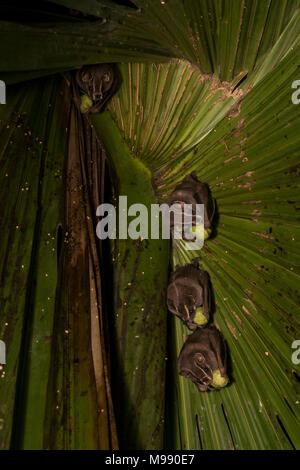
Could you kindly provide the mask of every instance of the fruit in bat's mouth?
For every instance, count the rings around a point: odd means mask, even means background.
[[[86,94],[81,96],[80,109],[81,112],[83,113],[87,113],[92,106],[93,106],[93,102],[91,98],[87,95]]]
[[[221,369],[217,369],[213,371],[213,375],[212,379],[211,384],[214,388],[221,388],[225,387],[228,384],[229,380],[229,379],[227,375],[222,376],[220,370]]]
[[[209,228],[203,228],[201,227],[203,226],[195,225],[191,227],[191,232],[195,234],[195,235],[198,239],[202,239],[202,233],[204,236],[204,240],[206,240],[210,237],[212,230]],[[202,231],[203,229],[203,233]]]
[[[195,315],[193,321],[193,322],[197,324],[198,325],[202,326],[207,324],[208,322],[208,318],[204,315],[203,311],[203,307],[200,307],[196,308],[196,310]]]

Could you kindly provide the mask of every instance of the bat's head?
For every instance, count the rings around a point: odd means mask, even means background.
[[[183,209],[180,210],[187,215],[188,208],[184,208],[187,204],[191,205],[192,211],[190,218],[191,220],[191,226],[194,227],[193,233],[198,225],[203,224],[205,231],[204,235],[205,239],[210,236],[212,229],[212,224],[215,212],[215,202],[210,193],[208,185],[199,181],[194,173],[189,174],[178,184],[177,184],[173,191],[167,199],[167,203],[171,206],[175,204]],[[197,215],[196,208],[196,204],[204,204],[204,219]],[[173,212],[170,213],[170,222],[172,228],[175,225]]]
[[[168,309],[182,320],[189,329],[194,330],[198,327],[202,327],[209,322],[210,306],[209,275],[205,272],[200,270],[192,264],[181,267],[177,266],[175,271],[172,273],[167,292],[167,301]]]
[[[115,90],[116,78],[116,68],[111,64],[99,64],[97,65],[85,66],[76,72],[76,80],[81,92],[83,92],[92,101],[92,105],[89,111],[92,112],[98,112],[107,100],[111,97]]]
[[[168,309],[182,320],[190,330],[195,330],[198,326],[194,323],[194,319],[197,314],[199,316],[203,301],[203,288],[199,285],[196,286],[192,285],[188,286],[178,278],[169,284],[167,292],[167,301]],[[203,324],[206,324],[208,320],[203,316]]]
[[[189,335],[181,350],[178,362],[180,375],[184,376],[194,382],[200,391],[214,390],[226,386],[229,380],[226,371],[226,348],[225,343],[219,331],[214,327],[204,327],[206,328],[196,330],[192,335]]]

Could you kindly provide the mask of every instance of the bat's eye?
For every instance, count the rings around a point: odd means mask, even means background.
[[[83,74],[82,77],[82,81],[84,82],[88,82],[92,80],[92,74],[89,72],[87,72]]]
[[[196,353],[194,357],[194,362],[196,366],[201,366],[199,367],[203,366],[204,363],[205,365],[205,358],[203,354],[201,353]]]
[[[110,73],[105,73],[103,76],[103,81],[108,82],[111,80],[111,76]]]

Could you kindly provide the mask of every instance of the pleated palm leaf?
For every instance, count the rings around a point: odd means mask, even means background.
[[[0,333],[7,343],[8,361],[1,378],[0,401],[1,446],[29,448],[117,448],[117,433],[121,448],[232,449],[299,449],[299,375],[293,362],[291,345],[300,333],[297,316],[299,268],[298,218],[299,108],[291,100],[300,57],[299,1],[136,1],[137,10],[106,1],[54,1],[61,6],[59,22],[47,23],[22,25],[8,20],[1,26],[12,42],[7,49],[1,44],[1,78],[13,83],[90,63],[120,61],[121,86],[104,113],[83,119],[72,102],[69,72],[62,83],[58,77],[40,80],[9,88],[8,105],[1,108],[1,191],[9,196],[2,209],[2,313]],[[230,351],[230,385],[221,391],[201,393],[177,372],[177,357],[188,331],[166,311],[165,293],[169,267],[169,243],[164,240],[116,240],[104,260],[103,248],[95,238],[95,207],[104,200],[105,158],[109,161],[113,198],[127,194],[128,204],[162,202],[178,182],[192,171],[210,186],[217,203],[218,218],[215,233],[200,252],[187,252],[183,242],[172,243],[172,267],[200,257],[199,263],[210,274],[215,300],[214,323],[222,330]],[[73,15],[71,21],[67,6],[89,16]],[[114,294],[109,309],[107,295],[112,282]],[[108,271],[107,258],[113,266],[113,274]]]

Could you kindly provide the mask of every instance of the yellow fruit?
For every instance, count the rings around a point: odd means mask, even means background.
[[[210,237],[211,233],[211,229],[204,229],[204,240],[208,239]]]
[[[198,307],[196,310],[196,313],[193,322],[197,324],[198,325],[202,325],[200,326],[207,324],[208,321],[203,312],[203,308],[202,307]]]
[[[217,370],[213,371],[213,378],[211,384],[212,386],[216,388],[220,388],[224,387],[228,384],[229,380],[227,376],[221,376],[220,370],[219,369],[215,369]]]
[[[192,226],[191,231],[195,234],[198,239],[202,239],[202,233],[204,236],[204,240],[208,239],[211,233],[211,229],[208,228],[206,229],[202,227],[204,226],[198,225],[199,226],[195,225],[197,226]]]
[[[93,101],[90,99],[88,95],[82,95],[81,98],[80,110],[82,113],[86,113],[93,105]]]

